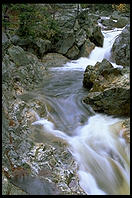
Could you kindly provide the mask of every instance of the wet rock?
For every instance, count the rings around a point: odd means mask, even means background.
[[[103,47],[104,37],[101,31],[101,27],[99,26],[95,26],[93,30],[93,33],[91,37],[90,38],[90,39],[95,45],[99,47]]]
[[[99,16],[91,15],[88,13],[88,10],[85,10],[81,12],[77,17],[78,22],[81,28],[86,32],[87,38],[89,38],[91,42],[92,42],[97,46],[102,47],[103,45],[104,36],[103,35],[101,31],[101,28],[98,26],[97,19],[101,18]]]
[[[117,68],[113,68],[112,64],[108,62],[105,58],[101,63],[98,63],[98,61],[94,67],[90,66],[87,67],[84,74],[83,85],[86,88],[88,88],[89,92],[88,96],[82,100],[86,103],[92,106],[94,110],[100,112],[104,112],[111,115],[125,116],[129,116],[130,112],[130,89],[129,74],[129,70],[126,70]]]
[[[26,175],[28,176],[23,176],[15,178],[14,178],[11,180],[13,184],[14,184],[20,187],[24,192],[28,193],[28,195],[54,195],[61,194],[63,193],[59,191],[54,183],[51,183],[45,180],[41,180],[37,177],[32,177],[34,176]]]
[[[42,64],[43,62],[44,66],[48,68],[49,67],[54,67],[61,66],[67,62],[69,61],[69,59],[61,54],[57,53],[49,53],[45,55],[44,55],[42,59]]]
[[[75,45],[71,48],[70,48],[66,54],[66,56],[70,59],[77,59],[79,54],[79,50],[77,46]]]
[[[95,48],[95,44],[93,43],[88,39],[86,39],[86,40],[82,47],[81,46],[79,57],[88,57],[93,49]]]
[[[123,30],[121,34],[117,37],[112,47],[112,53],[111,57],[116,63],[116,64],[124,66],[130,66],[130,25],[127,25]]]
[[[90,81],[91,74],[95,71],[94,70],[93,66],[89,65],[86,67],[86,69],[84,74],[83,83],[83,87],[87,88],[89,90],[93,87],[93,83],[91,79]]]
[[[14,186],[3,174],[2,179],[2,195],[27,195],[27,193],[23,191],[23,190],[18,187]]]
[[[114,20],[118,20],[120,17],[120,15],[118,11],[114,11],[111,16],[110,18]]]
[[[106,90],[102,92],[97,92],[89,93],[87,99],[86,97],[83,101],[86,103],[91,105],[95,111],[102,112],[106,113],[110,115],[125,116],[129,116],[130,114],[130,100],[129,102],[130,94],[130,90],[123,89],[119,88],[112,89]]]
[[[86,40],[86,33],[83,29],[79,29],[76,33],[76,45],[79,47],[83,45]]]
[[[101,63],[99,62],[96,63],[94,67],[89,65],[86,68],[84,75],[83,82],[83,86],[88,89],[90,90],[90,88],[92,92],[97,91],[102,91],[108,86],[112,83],[112,81],[116,80],[118,75],[120,76],[122,74],[121,69],[117,68],[114,68],[110,62],[105,59],[103,59],[103,61]]]
[[[130,19],[127,17],[120,17],[115,24],[115,27],[120,28],[122,28],[128,24],[130,24]]]
[[[130,142],[130,118],[123,120],[122,123],[123,130],[122,135],[126,140],[129,144]]]
[[[49,49],[50,51],[51,45],[51,41],[42,39],[40,38],[36,38],[33,43],[36,44],[38,52],[37,52],[40,57],[44,57],[42,56],[47,52],[48,52]]]
[[[6,33],[2,31],[2,56],[3,58],[6,53],[8,48],[11,44],[11,42],[9,38],[7,37]]]
[[[107,27],[107,29],[111,29],[115,27],[116,22],[114,21],[112,20],[114,19],[109,18],[111,19],[102,19],[101,22],[104,26],[106,26],[105,30]]]
[[[61,54],[65,55],[67,52],[73,45],[75,41],[75,38],[73,33],[65,33],[62,39],[60,39],[56,45],[56,52]]]
[[[13,35],[10,39],[13,45],[20,46],[21,47],[26,46],[31,44],[31,40],[30,40],[27,38],[23,38],[17,35]]]
[[[26,53],[21,47],[17,46],[13,46],[9,48],[8,51],[10,57],[13,62],[18,66],[23,65],[30,64],[30,60],[28,58]]]

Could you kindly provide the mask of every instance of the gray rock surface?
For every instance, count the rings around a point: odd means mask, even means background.
[[[129,69],[125,70],[125,69],[114,68],[105,58],[101,63],[97,62],[95,66],[87,66],[86,70],[85,70],[83,82],[83,86],[89,90],[88,96],[84,98],[84,102],[92,106],[95,111],[99,112],[103,112],[112,115],[125,116],[129,116],[130,114],[130,92]]]
[[[112,47],[112,51],[110,52],[112,52],[111,57],[116,63],[116,64],[124,66],[130,66],[130,24],[128,25],[124,28],[122,32],[116,39]]]
[[[79,57],[88,57],[93,49],[95,48],[95,44],[93,43],[88,39],[87,38],[85,42],[80,49],[80,52]]]
[[[68,58],[74,60],[72,59],[77,59],[79,54],[79,50],[77,46],[75,45],[71,48],[70,48],[66,54],[66,55]]]
[[[46,68],[50,67],[54,67],[61,66],[67,62],[69,61],[69,59],[61,54],[57,53],[47,53],[47,54],[43,56],[42,61],[42,62]]]

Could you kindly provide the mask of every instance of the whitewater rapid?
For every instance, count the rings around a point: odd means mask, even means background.
[[[42,125],[44,130],[43,131],[45,139],[50,135],[65,141],[68,143],[68,147],[74,158],[77,162],[79,167],[78,174],[80,181],[80,185],[88,195],[116,195],[129,194],[130,188],[130,176],[129,178],[130,170],[130,149],[128,145],[123,138],[121,133],[117,134],[111,126],[121,120],[118,118],[116,118],[102,114],[93,114],[88,118],[85,108],[81,102],[77,102],[80,106],[80,114],[75,111],[76,109],[76,99],[75,95],[78,95],[78,92],[73,94],[69,93],[70,86],[64,88],[60,86],[57,80],[55,89],[52,88],[52,83],[47,88],[47,102],[55,109],[56,113],[52,114],[51,112],[47,110],[48,117],[44,118],[40,118],[38,114],[36,117],[36,121],[31,125]],[[105,58],[109,60],[113,43],[117,36],[121,33],[122,29],[113,29],[115,30],[103,31],[102,32],[104,36],[104,41],[103,48],[97,47],[94,49],[88,58],[80,58],[77,60],[73,60],[67,63],[61,67],[56,67],[51,68],[51,71],[58,72],[73,71],[84,71],[87,65],[95,65],[97,61],[101,62]],[[55,122],[59,123],[58,122],[59,119],[65,122],[63,126],[69,126],[71,122],[71,127],[55,127]],[[81,114],[85,114],[85,122],[79,123],[80,115]],[[68,134],[67,130],[71,130],[73,134],[71,135]],[[122,67],[122,66],[111,63],[115,67]],[[52,119],[48,119],[51,115]],[[53,95],[55,91],[56,95]],[[67,81],[69,82],[69,78]],[[67,93],[67,95],[63,94]],[[77,119],[73,118],[77,117]]]

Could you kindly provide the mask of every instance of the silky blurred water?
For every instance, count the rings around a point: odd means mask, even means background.
[[[129,147],[125,141],[121,136],[114,133],[114,129],[111,130],[111,125],[119,121],[121,119],[101,114],[95,113],[90,106],[83,103],[82,100],[84,96],[87,96],[88,92],[83,86],[82,83],[84,71],[87,65],[95,65],[97,61],[101,62],[105,58],[109,60],[111,52],[111,47],[119,33],[121,33],[122,29],[116,29],[114,30],[104,31],[102,32],[105,38],[103,48],[95,47],[90,56],[86,58],[81,58],[77,60],[73,60],[60,67],[51,67],[48,71],[48,76],[45,80],[43,88],[38,90],[36,94],[40,95],[43,100],[47,110],[47,115],[44,119],[37,116],[37,121],[32,124],[35,125],[42,125],[43,129],[44,141],[49,135],[52,143],[52,136],[66,141],[69,149],[79,166],[78,174],[80,179],[80,185],[88,195],[115,195],[130,194],[130,180],[129,175],[130,163],[129,154],[130,150]],[[114,67],[123,67],[113,63],[112,63]]]

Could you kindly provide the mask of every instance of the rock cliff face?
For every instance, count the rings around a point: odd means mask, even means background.
[[[112,47],[112,52],[111,57],[116,63],[116,64],[124,66],[130,66],[130,24],[128,24],[123,30],[121,34],[117,37]]]
[[[84,57],[88,57],[92,50],[94,49],[95,45],[102,47],[103,45],[103,40],[104,38],[100,28],[97,23],[97,19],[100,18],[96,16],[96,17],[89,14],[88,11],[82,11],[81,13],[76,16],[76,13],[68,14],[68,12],[64,13],[60,13],[57,17],[61,30],[63,34],[59,41],[53,46],[54,51],[58,53],[60,53],[71,59],[76,59],[82,56]]]
[[[70,59],[76,59],[82,56],[84,57],[88,57],[92,50],[94,49],[95,45],[98,46],[102,47],[103,43],[104,37],[101,31],[101,29],[98,25],[97,21],[99,18],[99,16],[95,16],[88,13],[88,10],[83,11],[77,14],[75,8],[69,10],[69,8],[66,8],[66,10],[62,9],[62,11],[58,12],[55,17],[60,29],[60,35],[59,39],[53,38],[53,40],[45,40],[45,38],[35,38],[34,40],[20,37],[17,35],[12,36],[11,41],[15,46],[19,46],[25,50],[30,52],[37,56],[37,57],[41,58],[48,53],[58,53],[63,55]]]
[[[130,114],[130,90],[129,73],[129,69],[124,69],[114,68],[110,62],[105,59],[100,63],[98,61],[94,67],[90,66],[87,66],[87,67],[84,74],[83,84],[89,91],[88,95],[85,99],[84,97],[84,102],[92,106],[95,111],[102,112],[106,113],[110,115],[127,116],[131,115]]]

